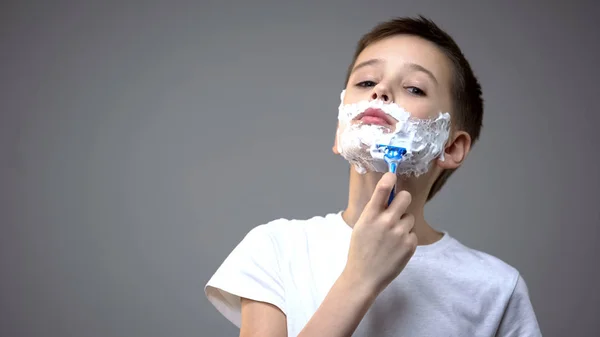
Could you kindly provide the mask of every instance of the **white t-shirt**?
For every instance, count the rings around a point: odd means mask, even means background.
[[[443,238],[430,245],[418,246],[415,253],[403,271],[377,298],[359,325],[353,336],[362,337],[425,336],[542,336],[530,301],[526,284],[516,269],[493,256],[468,248],[444,232]],[[253,228],[230,254],[205,286],[205,293],[209,300],[226,318],[239,327],[241,323],[240,297],[270,303],[277,307],[286,315],[288,336],[297,336],[318,308],[345,266],[352,229],[344,221],[340,212],[304,220],[279,219]]]

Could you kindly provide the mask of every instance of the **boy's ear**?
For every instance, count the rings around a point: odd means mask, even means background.
[[[459,167],[466,158],[470,150],[471,146],[471,137],[467,132],[463,131],[456,131],[451,137],[445,148],[444,153],[444,160],[438,159],[437,162],[438,166],[444,169],[455,169]]]
[[[338,150],[338,141],[339,125],[339,121],[338,124],[336,128],[336,131],[334,139],[334,143],[332,149],[333,153],[337,155],[341,154],[340,153]]]

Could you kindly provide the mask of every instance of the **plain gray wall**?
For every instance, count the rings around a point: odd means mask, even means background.
[[[279,217],[304,218],[340,210],[346,205],[348,164],[331,153],[339,95],[348,62],[359,37],[378,22],[397,16],[423,14],[430,17],[455,37],[482,82],[486,104],[483,133],[471,156],[427,209],[427,219],[471,247],[496,255],[523,272],[544,336],[600,336],[599,235],[600,216],[598,159],[600,27],[598,5],[590,2],[537,3],[464,1],[340,1],[334,2],[166,1],[4,1],[0,10],[0,222],[0,336],[129,336],[235,336],[239,332],[204,299],[203,285],[237,243],[252,227]]]

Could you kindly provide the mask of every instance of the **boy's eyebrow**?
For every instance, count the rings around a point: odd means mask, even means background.
[[[365,61],[364,61],[354,66],[354,67],[351,72],[352,73],[361,68],[372,65],[376,65],[385,62],[381,59],[370,59]]]
[[[424,73],[429,77],[437,84],[438,84],[438,82],[436,78],[431,71],[430,71],[426,68],[418,64],[414,63],[406,63],[405,67],[414,71],[418,71]],[[370,59],[365,61],[364,61],[354,66],[351,73],[353,73],[359,69],[368,66],[381,64],[385,61],[381,59]]]
[[[437,84],[439,83],[433,74],[433,73],[424,67],[418,64],[413,63],[409,63],[404,66],[410,69],[415,71],[419,71],[424,73],[429,77]]]

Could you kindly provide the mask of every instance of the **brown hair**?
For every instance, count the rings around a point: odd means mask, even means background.
[[[368,46],[373,43],[388,37],[401,34],[417,36],[433,43],[448,57],[454,66],[454,75],[451,92],[453,99],[453,128],[463,130],[469,134],[473,144],[478,140],[482,126],[483,112],[483,103],[481,87],[463,53],[451,36],[441,29],[432,21],[422,16],[416,18],[402,17],[393,19],[379,24],[361,38],[356,47],[352,62],[348,69],[345,82],[346,87],[355,62],[360,53]],[[441,189],[455,169],[448,169],[443,171],[433,184],[427,198],[427,202]]]

